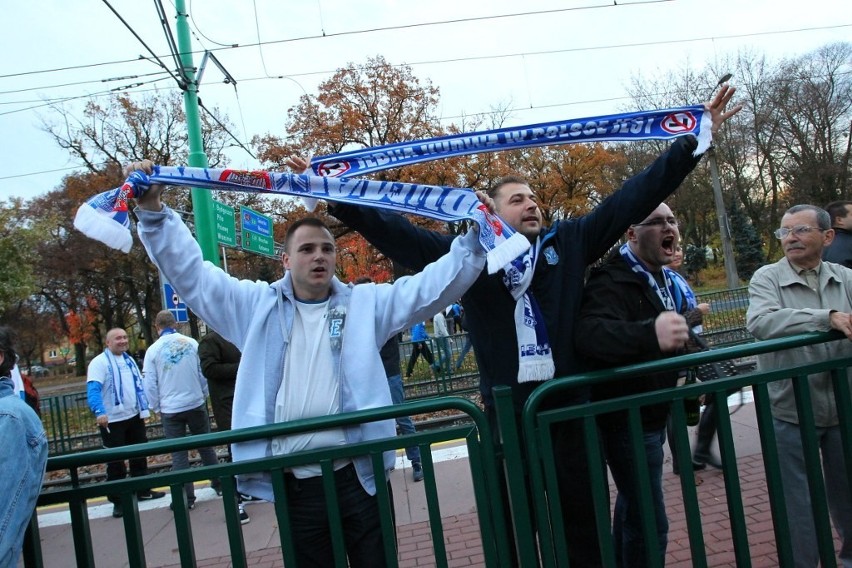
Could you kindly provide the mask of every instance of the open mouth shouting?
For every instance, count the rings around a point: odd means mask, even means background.
[[[674,235],[670,235],[663,238],[661,247],[664,254],[669,257],[673,257],[676,251],[678,238]]]

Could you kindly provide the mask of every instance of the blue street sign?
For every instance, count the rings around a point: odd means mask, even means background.
[[[249,208],[241,206],[241,222],[243,230],[268,237],[272,237],[272,225],[271,218],[263,215]]]
[[[170,311],[173,315],[178,323],[184,323],[189,322],[187,305],[182,301],[170,283],[164,282],[162,291],[164,308]]]

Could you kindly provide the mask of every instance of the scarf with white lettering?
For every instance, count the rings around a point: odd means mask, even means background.
[[[504,284],[516,302],[514,317],[518,347],[519,368],[518,373],[518,383],[553,379],[555,372],[555,366],[544,320],[536,299],[528,289],[532,281],[537,255],[540,243],[538,238],[535,244],[524,254],[510,263],[506,268],[503,278]]]
[[[494,273],[530,248],[529,241],[498,217],[489,213],[473,191],[466,189],[406,183],[357,179],[342,179],[282,173],[189,167],[154,166],[153,174],[149,176],[140,171],[133,172],[121,187],[94,196],[79,208],[74,221],[74,226],[89,237],[100,241],[113,248],[128,252],[132,243],[127,199],[140,196],[153,184],[175,185],[200,188],[281,194],[343,202],[417,214],[444,221],[471,219],[479,226],[479,241],[487,252],[488,273]]]
[[[311,160],[311,167],[315,174],[331,177],[351,177],[449,157],[522,148],[584,142],[623,141],[673,138],[686,135],[695,135],[699,141],[694,156],[702,154],[711,144],[711,117],[702,104],[669,109],[625,113],[536,124],[457,134],[416,141],[404,142],[316,157]]]

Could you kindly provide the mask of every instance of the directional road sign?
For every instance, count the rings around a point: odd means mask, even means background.
[[[236,226],[234,214],[234,208],[223,203],[213,200],[213,205],[215,216],[217,241],[223,246],[237,247],[236,234]]]
[[[261,214],[247,207],[240,206],[240,214],[242,230],[241,234],[242,240],[242,249],[270,256],[274,256],[274,241],[272,237],[272,231],[273,225],[270,217]]]

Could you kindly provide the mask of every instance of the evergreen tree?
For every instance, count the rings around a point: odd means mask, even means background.
[[[691,244],[687,244],[685,250],[684,261],[684,265],[687,275],[694,285],[700,285],[699,276],[700,271],[707,267],[706,253],[704,248]]]
[[[749,280],[755,271],[766,262],[761,239],[749,218],[744,213],[736,200],[732,200],[732,204],[728,213],[738,273],[740,278],[744,280]]]

